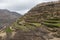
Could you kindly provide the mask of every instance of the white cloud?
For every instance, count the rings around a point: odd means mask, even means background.
[[[8,9],[13,11],[20,12],[22,14],[26,13],[26,12],[32,8],[34,6],[39,3],[43,2],[52,1],[56,1],[54,0],[0,0],[0,9]]]
[[[0,7],[1,9],[5,9],[7,5],[8,4],[2,3],[0,3]]]

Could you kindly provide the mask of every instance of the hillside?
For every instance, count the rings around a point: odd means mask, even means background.
[[[20,18],[13,26],[17,33],[15,34],[15,36],[14,36],[14,40],[59,40],[60,39],[60,2],[48,2],[48,3],[42,3],[42,4],[39,4],[30,10],[30,11]],[[19,36],[19,35],[21,35]],[[20,30],[20,31],[19,30]],[[19,38],[20,37],[20,38]]]
[[[9,27],[12,27],[13,31],[14,33],[15,31],[15,34],[12,39],[11,36],[11,35],[9,32],[8,39],[6,40],[9,40],[11,38],[11,40],[59,40],[60,38],[60,2],[46,2],[48,3],[43,3],[39,4],[33,8],[23,16],[19,19],[11,26]],[[9,35],[10,35],[10,36],[9,37]]]
[[[5,26],[9,26],[10,25],[18,19],[21,15],[15,12],[12,12],[8,10],[4,9],[0,9],[0,29],[1,29]]]
[[[41,20],[43,20],[44,18],[44,20],[48,18],[55,17],[60,17],[60,3],[50,2],[49,3],[45,3],[39,4],[35,7],[30,10],[24,17],[26,17],[23,19],[27,22],[31,22],[32,21],[37,22],[41,22]],[[28,17],[28,18],[27,19],[27,17]]]

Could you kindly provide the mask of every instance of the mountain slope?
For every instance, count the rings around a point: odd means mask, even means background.
[[[17,33],[13,36],[12,40],[56,40],[60,39],[60,2],[47,2],[49,3],[45,3],[39,4],[33,8],[27,13],[18,20],[17,20],[11,27],[15,30],[13,31]],[[59,20],[59,21],[58,22],[58,20]],[[56,25],[55,26],[55,24],[56,24]]]
[[[5,26],[9,26],[10,25],[18,19],[21,15],[15,12],[12,12],[8,10],[4,9],[0,9],[0,29],[4,27]]]
[[[50,3],[43,3],[38,5],[30,10],[25,16],[25,20],[27,21],[31,21],[32,20],[36,22],[40,22],[42,20],[40,19],[45,19],[57,16],[58,17],[60,17],[60,3],[56,2],[58,3],[52,2],[48,2]],[[28,17],[28,18],[27,19],[27,17]]]
[[[33,25],[38,26],[39,25],[40,26],[43,21],[49,19],[57,18],[60,19],[60,2],[50,2],[46,3],[39,4],[35,7],[33,8],[27,13],[18,20],[16,24],[18,24],[18,27],[20,24],[20,26],[24,25],[22,26],[28,26],[26,25],[30,26],[28,25],[32,26],[30,25],[35,26]]]

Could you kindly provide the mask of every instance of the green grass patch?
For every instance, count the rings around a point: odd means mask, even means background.
[[[36,28],[41,26],[41,24],[39,23],[30,23],[28,22],[27,24],[27,22],[23,24],[18,24],[16,21],[13,26],[12,24],[13,28],[14,27],[24,31],[35,30]]]
[[[48,25],[54,27],[60,27],[60,23],[55,24],[49,23],[44,23],[44,25]]]
[[[37,27],[40,27],[42,25],[39,23],[28,23],[34,25]]]
[[[33,30],[37,28],[33,25],[31,25],[28,24],[24,26],[26,27],[30,30]]]
[[[17,28],[23,31],[28,31],[29,30],[26,26],[25,27],[23,23],[23,25],[19,25],[18,23],[14,23],[13,27]]]
[[[55,18],[57,19],[51,19],[45,20],[44,19],[43,24],[50,27],[60,27],[60,19]]]
[[[9,28],[11,27],[6,27],[6,30],[5,30],[7,33],[11,33],[13,31]]]

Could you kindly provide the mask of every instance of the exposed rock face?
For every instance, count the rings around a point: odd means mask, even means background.
[[[10,25],[18,19],[21,15],[15,12],[11,12],[8,10],[4,9],[0,9],[0,29],[4,27],[5,26],[9,26]]]
[[[54,28],[52,28],[48,26],[46,26],[40,23],[42,22],[47,19],[54,18],[56,17],[60,19],[60,2],[50,2],[46,3],[39,4],[35,7],[33,8],[26,14],[21,18],[20,18],[16,24],[17,25],[20,27],[16,28],[16,32],[15,36],[10,40],[59,40],[60,38],[60,25],[59,28],[54,26],[56,26],[57,25],[53,26],[52,27]],[[42,25],[40,27],[39,23],[40,24]],[[29,30],[30,31],[25,31],[25,30]],[[24,31],[22,31],[23,28]],[[33,28],[34,30],[32,30]],[[59,22],[60,22],[60,21],[59,20]],[[21,24],[21,22],[22,22],[22,23]],[[54,23],[53,22],[53,24],[54,24]],[[15,26],[14,25],[14,27],[15,27]],[[17,27],[17,26],[16,25],[16,27]],[[19,28],[20,28],[20,29],[19,30]],[[36,29],[34,29],[34,28],[35,28]]]

